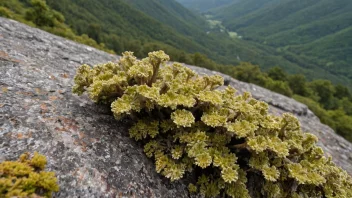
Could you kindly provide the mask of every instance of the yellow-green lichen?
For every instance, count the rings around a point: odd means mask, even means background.
[[[43,171],[47,162],[46,157],[35,152],[31,160],[28,153],[22,154],[18,161],[5,161],[0,164],[0,197],[51,197],[52,192],[57,192],[59,189],[55,175],[55,173],[51,172],[47,172]]]
[[[235,95],[236,91],[233,87],[217,90],[223,83],[222,76],[200,76],[191,70],[178,63],[167,63],[169,57],[162,51],[149,53],[149,57],[138,61],[132,52],[125,52],[118,63],[112,63],[102,64],[92,68],[84,64],[78,69],[73,90],[76,94],[82,94],[85,90],[94,102],[110,105],[116,120],[130,115],[133,125],[129,130],[131,138],[142,141],[146,155],[155,161],[156,171],[173,181],[180,179],[186,175],[194,178],[189,187],[190,193],[199,193],[207,197],[221,196],[225,197],[242,198],[251,197],[246,183],[254,178],[256,183],[251,183],[258,192],[252,192],[263,197],[293,198],[300,197],[335,197],[348,198],[352,197],[352,181],[350,176],[324,156],[322,149],[316,145],[317,139],[314,135],[302,132],[298,119],[289,113],[277,116],[268,114],[268,104],[254,99],[248,91],[241,95]]]

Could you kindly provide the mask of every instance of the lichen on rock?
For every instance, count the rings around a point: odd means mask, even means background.
[[[0,197],[10,198],[11,197],[51,197],[52,193],[58,191],[59,187],[57,183],[57,179],[54,172],[45,172],[44,169],[47,162],[46,157],[35,152],[31,159],[29,153],[25,153],[21,155],[17,161],[5,161],[0,164]]]
[[[250,193],[246,186],[249,177],[255,175],[262,197],[352,197],[352,181],[350,176],[344,171],[336,166],[330,158],[325,157],[320,147],[316,145],[317,139],[314,135],[302,132],[299,121],[292,114],[285,114],[281,117],[270,115],[268,111],[268,105],[254,99],[248,92],[238,96],[233,95],[237,91],[230,87],[221,91],[216,89],[224,84],[221,76],[199,76],[189,69],[177,63],[167,64],[169,57],[162,51],[150,52],[148,57],[138,61],[131,52],[125,52],[119,63],[106,63],[89,69],[85,64],[78,69],[75,79],[76,84],[73,91],[81,96],[84,89],[95,103],[110,104],[116,119],[127,117],[134,119],[134,124],[129,131],[131,137],[142,141],[147,156],[154,159],[157,172],[174,181],[188,176],[194,182],[189,185],[190,192],[199,193],[207,197],[211,197],[225,194],[232,197],[249,197]]]

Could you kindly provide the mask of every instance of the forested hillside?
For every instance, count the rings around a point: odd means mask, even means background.
[[[113,53],[113,51],[108,49],[102,44],[98,44],[98,42],[88,37],[86,34],[78,35],[65,23],[65,17],[61,13],[54,10],[49,7],[44,1],[40,0],[30,0],[32,1],[24,0],[8,0],[4,1],[0,1],[0,16],[5,17],[16,20],[31,26],[40,28],[57,35],[85,44],[92,46],[99,49],[104,50],[108,52]]]
[[[304,1],[286,0],[242,0],[236,4],[212,11],[215,17],[223,22],[224,26],[230,30],[236,32],[246,40],[251,40],[265,45],[274,47],[279,51],[285,51],[292,52],[302,58],[313,64],[325,69],[332,73],[344,76],[350,79],[352,78],[352,69],[351,65],[352,59],[352,47],[352,1],[348,0],[308,0]]]
[[[134,51],[138,57],[144,57],[148,51],[159,49],[163,49],[175,60],[190,63],[194,63],[194,57],[184,54],[199,52],[214,60],[219,63],[226,64],[237,64],[242,61],[245,61],[260,65],[265,71],[274,66],[279,66],[291,73],[303,73],[311,79],[320,78],[326,78],[331,80],[336,83],[340,83],[349,84],[348,79],[338,76],[331,72],[327,72],[320,68],[315,64],[289,51],[279,51],[275,48],[259,44],[254,42],[231,38],[228,32],[224,31],[213,31],[208,35],[206,29],[202,29],[205,19],[202,19],[198,14],[193,14],[173,0],[153,1],[131,0],[133,1],[121,0],[110,1],[106,0],[99,1],[97,0],[64,0],[60,1],[48,0],[48,4],[53,8],[63,13],[66,18],[69,25],[80,34],[85,33],[96,40],[104,43],[118,53],[127,50]]]
[[[192,13],[174,0],[162,1],[150,1],[134,0],[130,1],[124,0],[116,0],[112,1],[108,0],[63,0],[59,1],[47,0],[47,4],[53,9],[61,13],[65,18],[65,23],[78,35],[87,35],[101,45],[118,53],[128,50],[133,51],[139,57],[147,56],[147,52],[154,50],[162,49],[172,56],[173,60],[193,64],[198,64],[200,59],[207,59],[207,57],[221,64],[238,64],[242,61],[250,62],[254,64],[260,65],[262,69],[267,70],[274,66],[278,66],[284,69],[290,73],[303,73],[311,79],[322,78],[329,79],[335,83],[350,84],[348,79],[322,69],[304,57],[300,57],[290,51],[278,50],[270,46],[259,44],[255,42],[230,37],[231,32],[221,29],[212,29],[207,25],[207,21],[199,15]],[[29,5],[30,0],[10,0],[6,2],[22,2],[25,7]]]
[[[173,59],[172,60],[199,66],[224,73],[243,81],[250,82],[296,99],[308,105],[311,109],[320,119],[346,138],[352,141],[352,96],[348,87],[352,88],[348,76],[348,69],[341,67],[345,73],[333,69],[336,62],[329,63],[328,68],[319,65],[324,59],[339,55],[342,62],[349,57],[348,51],[351,28],[347,27],[337,33],[328,35],[311,41],[304,45],[290,45],[283,47],[267,44],[268,40],[260,41],[261,37],[255,38],[256,33],[252,32],[253,38],[244,36],[244,39],[231,37],[229,30],[211,27],[201,15],[189,11],[173,0],[151,0],[147,3],[143,0],[99,0],[61,0],[60,2],[52,0],[9,0],[0,2],[0,16],[11,18],[73,40],[113,53],[120,53],[127,50],[132,51],[139,57],[144,57],[149,51],[164,49]],[[272,8],[277,1],[271,0],[257,1],[255,6],[234,18],[245,18],[264,11],[260,7]],[[345,45],[344,53],[331,53],[321,59],[313,53],[319,54],[319,50],[326,48],[339,50],[340,45]],[[233,2],[245,9],[247,5],[254,1],[249,0],[244,2],[240,1]],[[243,26],[243,31],[255,27],[245,24]],[[338,16],[347,19],[336,13],[336,18],[330,16],[329,20],[338,20]],[[299,53],[300,47],[312,53]],[[280,6],[284,6],[290,0],[283,0]],[[210,12],[217,12],[224,8],[218,8]],[[289,9],[284,12],[296,13]],[[251,19],[248,23],[257,24]],[[322,27],[327,28],[323,22],[321,22]],[[278,14],[286,15],[277,10]],[[289,42],[288,37],[284,42]],[[349,16],[348,11],[344,15]]]
[[[212,9],[222,7],[230,4],[239,0],[175,0],[177,1],[186,7],[192,10],[194,10],[200,12],[205,12]]]
[[[207,53],[208,49],[192,41],[188,38],[175,31],[171,28],[155,20],[150,16],[143,13],[121,0],[113,1],[104,0],[100,1],[94,0],[77,0],[73,1],[69,0],[56,1],[52,0],[47,0],[48,5],[64,14],[66,18],[67,23],[80,34],[86,33],[91,37],[100,42],[106,43],[107,46],[113,49],[117,52],[121,52],[128,49],[128,50],[135,51],[138,56],[142,56],[154,46],[176,49],[187,49],[191,52],[200,51],[198,52]]]
[[[143,0],[123,0],[128,4],[138,9],[144,13],[152,17],[156,20],[169,25],[177,30],[181,33],[188,35],[193,34],[198,31],[202,30],[207,29],[208,25],[207,23],[201,15],[184,8],[182,5],[175,1],[165,0],[151,0],[147,1]]]

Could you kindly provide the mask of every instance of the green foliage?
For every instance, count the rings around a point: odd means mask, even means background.
[[[226,72],[232,72],[232,76],[237,79],[243,81],[256,84],[270,90],[287,96],[292,97],[298,101],[307,105],[312,112],[320,119],[322,123],[327,124],[339,134],[348,140],[352,142],[352,127],[347,120],[352,119],[352,99],[351,94],[348,88],[342,85],[333,85],[331,81],[323,80],[316,80],[308,82],[302,74],[289,75],[279,68],[275,67],[266,73],[261,71],[259,67],[251,64],[243,62],[231,70],[223,70]],[[341,116],[334,116],[338,114]]]
[[[218,1],[210,0],[175,0],[177,1],[186,7],[197,11],[200,12],[204,12],[208,10],[223,6],[228,5],[235,1],[236,0],[216,0]]]
[[[52,9],[47,5],[45,0],[7,0],[0,2],[0,16],[10,18],[32,26],[37,27],[54,34],[91,46],[108,52],[113,53],[114,52],[106,48],[103,44],[99,44],[94,40],[83,34],[84,35],[79,36],[71,29],[65,24],[65,20],[64,16],[60,13]]]
[[[274,80],[281,81],[287,81],[288,76],[286,72],[284,72],[282,68],[278,67],[273,67],[271,68],[270,68],[268,72],[267,71],[269,77]]]
[[[40,27],[47,26],[51,27],[54,27],[56,23],[63,23],[65,19],[64,19],[63,15],[57,12],[50,9],[46,4],[45,0],[31,0],[30,3],[31,7],[26,13],[26,19],[30,21],[33,21],[36,26]]]
[[[335,88],[333,84],[329,81],[325,80],[315,80],[310,83],[309,84],[310,88],[316,93],[319,98],[318,102],[323,105],[324,108],[327,109],[332,109],[336,108],[336,104],[334,104],[334,98]]]
[[[293,98],[299,102],[300,102],[308,106],[309,109],[319,118],[322,123],[329,125],[332,129],[336,130],[336,127],[334,122],[330,117],[327,110],[326,110],[316,101],[310,98],[305,97],[297,95],[294,95]]]
[[[288,75],[281,69],[277,67],[275,67],[268,72],[268,74],[261,71],[262,70],[258,67],[260,66],[253,65],[250,63],[242,62],[241,64],[235,67],[234,72],[232,75],[237,79],[243,81],[255,84],[269,89],[275,92],[291,97],[293,94],[293,92],[290,87],[288,82],[287,81]]]
[[[352,117],[345,114],[345,111],[341,109],[338,110],[330,111],[329,110],[328,114],[331,120],[333,120],[335,124],[336,130],[336,132],[347,139],[347,140],[352,141]]]
[[[104,0],[95,0],[77,1],[63,0],[59,1],[53,0],[46,0],[47,5],[43,5],[44,0],[36,0],[36,4],[31,5],[28,0],[8,0],[0,2],[1,11],[2,15],[38,27],[55,34],[112,53],[120,53],[127,50],[134,51],[137,57],[145,57],[151,51],[162,49],[172,56],[171,60],[204,67],[222,72],[232,70],[219,64],[237,64],[241,61],[250,61],[254,64],[259,64],[261,68],[266,70],[274,65],[278,65],[290,73],[302,73],[311,79],[322,78],[329,79],[335,83],[345,84],[350,88],[349,79],[344,77],[345,71],[341,72],[337,65],[341,65],[343,61],[318,61],[334,53],[329,53],[323,57],[312,59],[309,54],[299,53],[301,49],[282,47],[278,48],[247,40],[235,39],[230,38],[227,31],[223,32],[208,32],[206,20],[199,15],[184,8],[173,0],[152,0],[148,1],[140,0],[116,0],[112,1]],[[274,83],[273,87],[282,91],[283,85]],[[215,2],[215,4],[232,3],[228,0]],[[348,49],[348,45],[346,50],[341,50],[341,60]],[[339,70],[338,74],[333,70],[328,69],[332,66]],[[343,33],[344,38],[349,39],[348,32]],[[315,44],[307,49],[316,49]],[[65,22],[59,22],[63,20],[62,15],[66,18]],[[335,48],[339,47],[339,43],[344,44],[339,41]],[[290,95],[286,89],[284,94]],[[23,8],[18,10],[18,5]],[[202,2],[202,6],[207,3]],[[236,0],[232,2],[240,2]]]
[[[0,16],[7,17],[8,18],[12,18],[12,14],[10,10],[8,8],[4,7],[0,7]]]
[[[51,197],[52,192],[57,192],[59,188],[56,177],[54,172],[47,172],[43,171],[47,162],[46,157],[35,152],[31,160],[28,153],[26,153],[21,155],[18,161],[5,161],[0,164],[0,193],[1,197]]]
[[[347,87],[340,84],[336,85],[335,88],[334,97],[335,97],[339,99],[347,98],[348,99],[352,99],[352,96],[348,88]]]
[[[341,106],[340,110],[341,108],[347,115],[352,116],[352,103],[351,99],[347,98],[343,98],[340,100]]]
[[[288,82],[290,87],[293,92],[294,93],[303,96],[313,98],[313,90],[311,90],[308,86],[307,81],[304,75],[300,74],[296,74],[294,75],[290,75],[288,78]],[[316,100],[318,100],[317,98]]]
[[[258,65],[254,65],[250,63],[245,62],[241,62],[240,65],[236,66],[236,67],[233,74],[234,78],[238,79],[238,80],[255,84],[265,87],[266,83],[268,78],[267,77],[261,70]]]
[[[268,69],[274,65],[278,65],[290,73],[303,73],[311,79],[320,78],[327,78],[336,83],[346,84],[350,80],[331,71],[327,73],[324,69],[320,69],[327,63],[318,63],[308,56],[295,53],[248,40],[232,39],[227,31],[209,32],[210,28],[205,19],[196,13],[193,13],[181,6],[173,0],[152,0],[148,1],[140,0],[95,0],[77,1],[63,0],[59,1],[53,0],[47,0],[47,4],[53,9],[57,10],[65,16],[67,24],[79,35],[85,34],[94,39],[96,42],[105,44],[105,48],[113,49],[117,53],[121,53],[124,51],[134,51],[136,56],[140,58],[147,56],[148,52],[161,49],[171,55],[173,61],[183,62],[189,64],[196,65],[217,70],[221,70],[218,64],[214,64],[209,61],[203,61],[205,57],[209,57],[213,61],[223,64],[237,64],[242,61],[250,61],[254,64],[259,64],[262,69]],[[337,60],[333,64],[338,64]]]
[[[267,83],[265,87],[275,92],[280,93],[289,97],[292,97],[293,93],[293,92],[290,87],[288,83],[288,82],[283,81],[275,80],[268,79]]]
[[[310,110],[314,112],[316,116],[318,116],[321,122],[328,125],[333,129],[340,135],[342,136],[349,141],[352,142],[352,117],[349,115],[345,113],[350,111],[351,106],[348,105],[351,103],[349,100],[345,99],[342,102],[348,103],[345,109],[344,106],[343,106],[336,110],[327,110],[323,108],[322,107],[319,103],[309,98],[304,97],[296,95],[294,95],[294,99],[305,104],[309,107]]]
[[[148,57],[138,61],[131,52],[126,52],[118,63],[110,63],[98,65],[92,68],[86,65],[81,66],[77,71],[73,92],[81,95],[86,91],[93,101],[97,103],[109,104],[116,119],[127,117],[132,118],[133,124],[129,130],[131,138],[142,141],[146,155],[155,161],[156,171],[173,181],[186,177],[193,177],[193,183],[189,184],[189,192],[198,193],[207,197],[213,197],[217,195],[235,197],[250,197],[247,185],[248,178],[255,176],[259,193],[268,197],[345,197],[352,197],[352,179],[347,173],[333,164],[330,158],[326,158],[321,148],[316,145],[317,139],[313,134],[301,132],[299,121],[291,114],[285,114],[281,117],[273,116],[268,114],[268,105],[252,98],[249,93],[235,96],[236,89],[229,87],[221,91],[215,89],[223,85],[223,79],[219,76],[199,76],[189,69],[177,63],[167,64],[169,57],[162,51],[150,52]]]
[[[324,69],[327,72],[333,73],[347,79],[346,83],[350,83],[351,76],[352,72],[350,64],[351,60],[351,48],[352,40],[350,36],[352,32],[352,13],[350,12],[352,5],[349,0],[338,0],[334,1],[326,0],[315,1],[275,0],[243,0],[234,0],[232,4],[210,11],[215,15],[215,19],[223,21],[223,25],[231,31],[235,31],[245,39],[276,48],[279,54],[299,64],[304,67],[310,63]],[[294,60],[286,55],[293,53],[298,59],[305,60],[303,64],[298,60]],[[283,67],[284,65],[278,64]]]

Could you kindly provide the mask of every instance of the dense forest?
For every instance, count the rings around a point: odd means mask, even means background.
[[[223,26],[241,36],[244,40],[253,41],[261,45],[273,47],[282,54],[291,53],[307,64],[315,65],[326,70],[331,73],[338,75],[350,80],[352,77],[352,69],[351,65],[352,59],[352,36],[352,1],[346,0],[337,0],[333,1],[325,0],[308,0],[304,1],[286,0],[233,0],[225,2],[218,1],[219,5],[209,10],[202,10],[202,12],[212,16],[213,20],[217,20],[221,21]],[[197,0],[183,4],[193,9],[197,8],[197,3],[201,3],[206,4],[206,1]],[[212,6],[212,3],[207,4]],[[182,3],[184,1],[178,0]]]
[[[223,7],[227,5],[229,5],[236,1],[237,0],[175,0],[177,1],[186,7],[199,12],[204,12],[215,9],[216,8]]]
[[[62,0],[60,1],[48,0],[46,1],[50,8],[60,12],[66,18],[65,22],[76,34],[80,35],[85,34],[99,43],[104,43],[107,48],[113,49],[117,54],[127,50],[134,51],[138,58],[146,56],[149,51],[156,49],[162,49],[173,57],[177,61],[191,63],[184,53],[188,53],[193,54],[197,52],[205,55],[218,63],[236,65],[243,61],[252,63],[258,65],[265,71],[274,66],[279,66],[289,73],[293,74],[300,73],[304,74],[310,81],[317,78],[328,79],[335,83],[339,83],[349,85],[350,81],[346,77],[332,73],[305,59],[290,51],[276,49],[276,48],[253,41],[236,38],[231,31],[225,30],[218,24],[209,25],[212,20],[207,20],[197,13],[193,13],[180,5],[179,3],[173,0],[151,0],[147,3],[143,0],[134,0],[130,1],[124,0],[104,0],[100,1],[96,0]],[[28,5],[29,0],[11,0],[8,2],[22,2]]]
[[[178,2],[163,0],[159,1],[153,0],[147,4],[141,0],[119,0],[113,1],[103,0],[99,1],[93,0],[63,0],[59,2],[52,0],[10,0],[0,2],[0,16],[11,18],[27,24],[76,41],[113,53],[120,53],[126,50],[134,51],[138,57],[145,56],[149,51],[163,49],[176,61],[196,65],[221,72],[243,81],[256,84],[295,99],[307,105],[321,120],[347,139],[352,141],[352,96],[347,78],[342,78],[302,59],[298,58],[293,51],[284,51],[285,57],[274,48],[259,44],[255,41],[249,41],[228,37],[226,32],[213,30],[211,34],[206,33],[210,28],[201,15],[195,14],[184,8]],[[318,77],[325,78],[325,80],[318,79]],[[222,9],[220,4],[218,9]],[[310,78],[306,77],[311,74]]]
[[[108,52],[113,53],[113,51],[108,49],[102,44],[98,44],[98,42],[90,38],[85,34],[78,36],[65,22],[65,17],[60,13],[50,8],[44,1],[38,0],[27,1],[11,0],[5,1],[0,1],[0,16],[10,18],[21,22],[31,26],[40,28],[57,35],[62,36],[67,38]]]
[[[352,2],[348,0],[337,0],[333,1],[325,0],[310,0],[304,1],[284,0],[274,1],[272,0],[265,3],[261,6],[254,10],[250,10],[234,16],[235,10],[240,10],[244,3],[238,3],[231,7],[220,10],[217,14],[221,19],[226,27],[241,34],[246,39],[253,40],[284,50],[292,52],[298,55],[307,57],[314,63],[334,73],[352,78],[352,69],[350,66],[352,59],[351,55],[352,51],[351,44],[352,46]],[[250,4],[250,0],[246,0],[245,3]],[[253,6],[247,5],[248,9]]]

